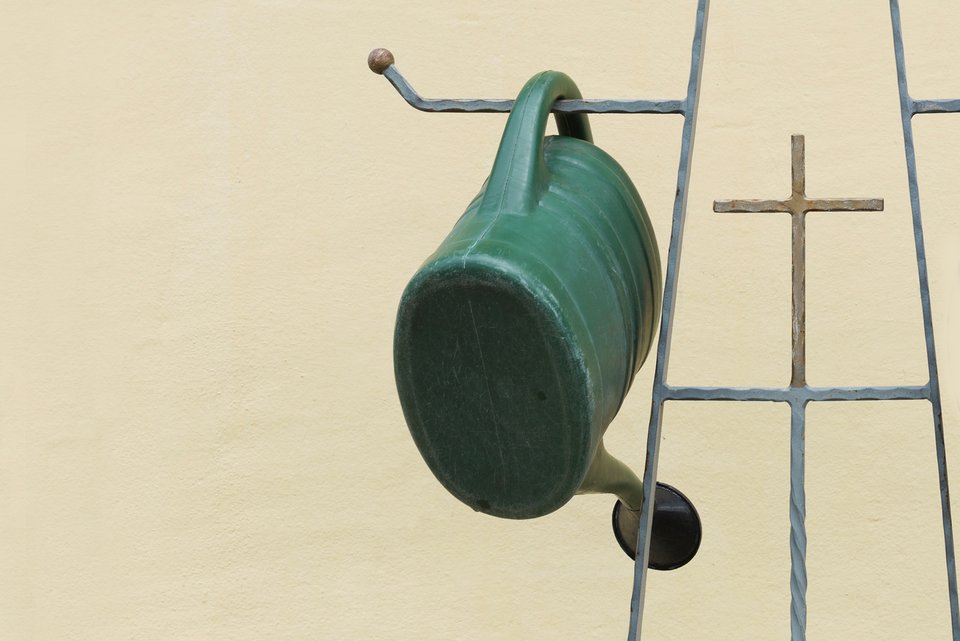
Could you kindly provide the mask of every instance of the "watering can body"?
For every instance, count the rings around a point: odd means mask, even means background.
[[[652,344],[661,298],[660,260],[653,229],[638,193],[620,165],[592,143],[586,115],[557,115],[559,136],[543,137],[551,105],[555,99],[580,97],[571,79],[557,72],[543,72],[527,82],[508,121],[491,175],[447,238],[415,274],[401,297],[394,340],[395,374],[403,412],[416,445],[436,477],[454,495],[475,510],[507,518],[530,518],[553,512],[579,491],[589,491],[591,466],[599,466],[603,432],[614,417]]]

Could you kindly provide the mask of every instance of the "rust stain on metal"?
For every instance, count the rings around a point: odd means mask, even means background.
[[[854,199],[846,198],[812,199],[807,197],[805,191],[805,139],[803,135],[792,135],[791,140],[791,196],[785,200],[742,199],[721,201],[714,201],[713,210],[719,213],[790,213],[792,220],[792,370],[790,386],[796,388],[806,386],[805,367],[805,216],[807,212],[870,211],[882,211],[884,206],[883,199]]]

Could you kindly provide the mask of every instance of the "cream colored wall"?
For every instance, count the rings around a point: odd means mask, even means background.
[[[633,571],[609,532],[610,497],[580,497],[547,518],[517,523],[475,514],[443,491],[422,462],[405,428],[392,381],[391,344],[394,311],[404,283],[449,229],[488,173],[505,117],[419,114],[364,65],[371,47],[391,47],[400,67],[426,96],[512,96],[530,75],[547,67],[564,70],[592,97],[683,97],[695,3],[455,2],[201,2],[8,3],[0,33],[0,633],[4,640],[624,639]],[[789,183],[789,134],[805,133],[810,195],[884,197],[886,212],[809,216],[808,373],[813,385],[923,383],[925,366],[888,8],[884,2],[741,0],[711,7],[670,381],[685,384],[784,385],[789,373],[789,223],[782,215],[713,215],[713,198],[786,196]],[[932,432],[927,403],[811,405],[808,442],[809,636],[812,640],[948,639],[949,631]],[[684,569],[650,577],[645,639],[777,639],[788,635],[788,413],[780,405],[671,403],[666,408],[660,476],[691,495],[706,529],[699,556]],[[960,476],[960,219],[956,211],[960,118],[928,115],[915,121],[950,460]],[[596,142],[622,161],[643,195],[665,250],[679,148],[679,116],[593,117]],[[960,9],[934,0],[905,0],[903,10],[910,83],[916,97],[960,97]],[[607,436],[610,450],[639,467],[653,371],[646,367]]]

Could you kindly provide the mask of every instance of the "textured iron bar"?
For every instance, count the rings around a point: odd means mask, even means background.
[[[932,106],[953,107],[958,101],[914,101],[910,98],[907,84],[901,22],[898,0],[890,0],[890,7],[904,143],[917,259],[919,286],[925,337],[929,377],[930,399],[932,407],[940,492],[952,634],[953,641],[960,641],[960,604],[958,600],[956,566],[941,404],[927,269],[914,144],[911,117],[918,112],[918,106]]]
[[[931,398],[929,385],[921,386],[881,387],[854,387],[832,388],[804,388],[808,401],[847,401],[864,400],[868,401],[891,400],[922,400]]]
[[[926,400],[930,399],[929,386],[878,387],[792,388],[746,388],[666,386],[663,400],[706,401],[748,401],[771,402],[840,401],[917,400]]]
[[[372,70],[385,76],[407,103],[419,110],[427,112],[466,113],[502,113],[511,111],[514,104],[513,99],[426,99],[420,96],[403,76],[392,61],[392,53],[387,59],[386,54],[380,54],[384,63],[389,62],[382,70],[375,64],[376,54],[387,50],[378,49],[371,53],[370,64]],[[667,114],[684,114],[685,100],[640,100],[572,99],[556,101],[551,110],[555,112],[572,113]]]
[[[654,489],[656,485],[663,407],[679,267],[692,161],[692,150],[695,136],[703,63],[703,52],[706,26],[709,9],[709,0],[699,0],[692,46],[690,71],[684,108],[684,119],[670,242],[668,250],[660,328],[658,340],[656,365],[652,390],[651,411],[647,435],[643,487],[644,495],[639,522],[637,551],[635,563],[628,641],[638,641],[641,635],[645,591],[648,572],[650,533],[652,526]]]
[[[805,641],[807,613],[806,595],[807,587],[806,556],[807,538],[805,526],[805,415],[806,401],[791,402],[790,490],[790,497],[791,605],[791,641]]]
[[[911,115],[915,114],[934,113],[955,113],[960,112],[960,100],[956,99],[915,100],[909,99],[908,105]]]
[[[791,376],[790,386],[795,388],[805,386],[805,211],[793,209],[791,219],[792,271]],[[802,203],[806,200],[805,189],[805,138],[801,135],[791,135],[791,194],[790,203]]]
[[[805,370],[805,221],[805,212],[791,217],[792,256],[792,315],[791,332],[792,338],[791,361],[791,375],[790,386],[796,388],[806,385]]]

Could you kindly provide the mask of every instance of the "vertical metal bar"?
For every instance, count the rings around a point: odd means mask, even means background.
[[[673,212],[670,244],[668,251],[662,311],[652,396],[652,405],[647,437],[644,476],[644,496],[640,517],[628,641],[638,641],[642,625],[644,599],[648,569],[650,540],[657,473],[664,398],[677,283],[691,167],[692,149],[695,135],[703,61],[703,47],[710,0],[699,0],[692,48],[690,72],[683,112],[684,116],[676,194]]]
[[[890,0],[891,17],[900,101],[900,105],[916,251],[921,302],[928,364],[930,400],[932,404],[941,504],[951,617],[952,637],[954,641],[960,641],[960,606],[958,599],[955,555],[941,404],[929,289],[919,194],[914,143],[911,119],[915,112],[914,102],[909,95],[906,76],[901,23],[898,0]]]
[[[806,384],[805,375],[805,212],[798,212],[791,216],[792,226],[792,369],[790,386],[796,388],[802,387]]]
[[[807,585],[806,556],[807,539],[805,525],[805,411],[807,400],[798,399],[791,402],[790,481],[790,508],[791,596],[791,641],[805,641],[805,635],[807,615],[806,596]]]
[[[805,198],[805,136],[800,134],[793,134],[791,137],[791,195],[796,199],[801,199]]]
[[[795,400],[791,402],[790,465],[790,491],[791,615],[791,641],[805,641],[807,612],[806,599],[807,582],[806,563],[805,495],[805,416],[806,400]],[[805,138],[801,135],[792,135],[791,139],[792,263],[792,369],[790,387],[801,388],[806,385],[805,374],[805,212],[803,207],[806,203],[805,184]]]
[[[791,169],[792,241],[792,358],[791,387],[801,387],[806,384],[805,377],[805,212],[801,206],[806,201],[805,188],[805,137],[801,135],[791,135]]]

